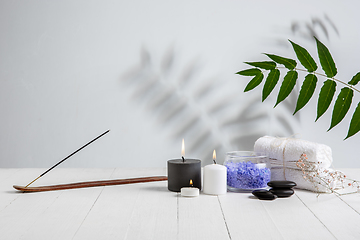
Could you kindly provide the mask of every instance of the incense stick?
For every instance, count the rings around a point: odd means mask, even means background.
[[[27,185],[24,187],[26,188],[41,177],[43,176],[50,171],[69,158],[84,148],[109,132],[111,130],[107,130],[107,131],[103,133],[89,142],[78,149],[63,159],[47,170],[38,177],[31,182]]]

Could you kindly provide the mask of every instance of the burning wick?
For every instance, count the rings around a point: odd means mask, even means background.
[[[216,163],[216,151],[214,149],[213,154],[213,161],[215,165]]]
[[[190,186],[193,187],[193,182],[191,178],[190,181]]]
[[[185,162],[185,157],[184,159],[185,153],[185,148],[184,139],[182,139],[182,148],[181,153],[183,162]]]

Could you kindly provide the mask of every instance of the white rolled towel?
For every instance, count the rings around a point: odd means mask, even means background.
[[[325,186],[309,181],[309,178],[305,178],[301,168],[296,165],[302,154],[306,154],[309,162],[313,163],[314,166],[319,169],[328,169],[331,171],[330,167],[332,163],[332,152],[330,147],[326,145],[293,138],[280,138],[268,136],[265,136],[260,138],[255,142],[254,151],[266,154],[269,158],[271,163],[271,180],[286,180],[293,181],[297,184],[297,188],[305,189],[317,192],[326,192],[329,190]]]

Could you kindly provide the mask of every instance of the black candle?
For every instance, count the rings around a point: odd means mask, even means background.
[[[176,192],[180,192],[182,187],[188,187],[191,179],[193,183],[193,186],[201,190],[201,161],[197,159],[184,159],[185,153],[185,146],[183,138],[182,143],[181,156],[183,158],[179,159],[168,160],[167,164],[168,176],[168,190]]]
[[[168,176],[168,190],[176,192],[180,192],[182,187],[189,187],[189,182],[192,178],[193,183],[193,187],[199,188],[201,191],[201,161],[197,159],[184,159],[174,159],[172,160],[168,160],[167,164]]]

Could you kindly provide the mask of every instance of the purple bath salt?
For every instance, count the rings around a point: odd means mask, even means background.
[[[246,162],[230,162],[226,163],[227,171],[227,186],[240,189],[252,189],[263,188],[267,187],[267,184],[270,180],[270,169],[263,166],[263,164],[256,164],[250,161]]]

